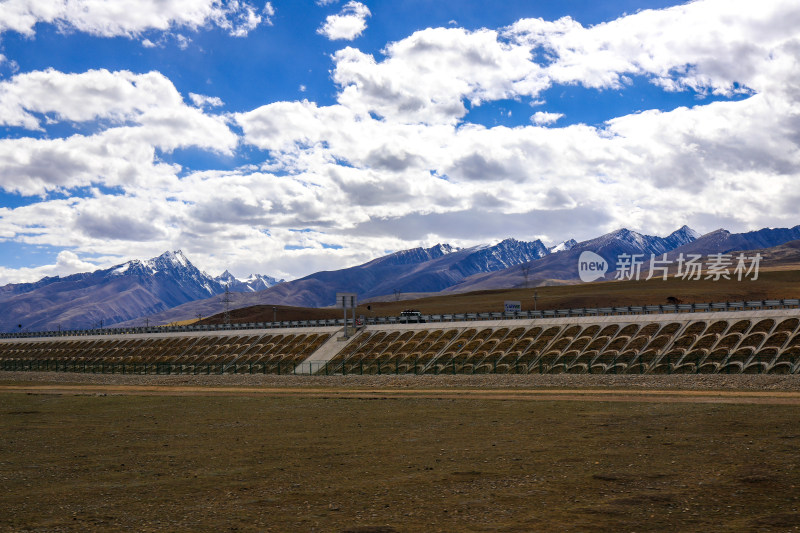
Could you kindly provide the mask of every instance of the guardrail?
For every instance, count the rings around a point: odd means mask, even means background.
[[[530,319],[627,315],[660,314],[723,311],[800,308],[800,299],[781,299],[779,300],[767,300],[658,305],[588,308],[575,308],[533,311],[474,313],[422,315],[418,317],[395,316],[366,318],[364,324],[369,325],[466,321],[477,320]],[[207,325],[159,326],[124,328],[108,328],[84,330],[76,330],[0,333],[0,338],[26,338],[103,335],[174,333],[188,332],[221,331],[307,327],[344,326],[344,318],[336,319]]]

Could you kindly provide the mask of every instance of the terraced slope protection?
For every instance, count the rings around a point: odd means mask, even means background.
[[[173,334],[92,336],[0,340],[0,369],[141,373],[209,373],[426,374],[540,373],[795,373],[800,371],[800,312],[796,309],[754,311],[632,315],[524,320],[505,320],[420,324],[367,326],[346,340],[336,327]]]
[[[254,373],[291,373],[297,365],[308,358],[328,340],[338,328],[298,328],[281,330],[252,330],[226,333],[153,335],[116,335],[84,337],[66,337],[51,339],[32,339],[14,343],[0,342],[0,369],[45,369],[58,371],[130,373],[230,373],[245,372]]]
[[[338,374],[359,373],[363,374],[414,373],[418,374],[537,373],[795,373],[800,361],[800,321],[794,312],[778,312],[774,315],[718,313],[671,315],[657,318],[648,316],[608,317],[604,320],[590,319],[566,319],[538,320],[524,325],[518,321],[459,324],[444,328],[408,327],[391,331],[377,329],[363,331],[317,372]]]

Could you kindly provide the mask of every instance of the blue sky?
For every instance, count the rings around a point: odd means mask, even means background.
[[[212,275],[228,269],[239,277],[255,272],[289,278],[366,261],[387,251],[446,242],[462,247],[512,237],[554,244],[570,238],[586,239],[623,226],[645,233],[664,235],[686,223],[702,233],[722,226],[735,231],[797,224],[798,130],[797,59],[800,48],[800,8],[789,1],[655,1],[481,2],[412,0],[400,2],[342,1],[178,1],[0,0],[0,284],[99,268],[177,248]]]

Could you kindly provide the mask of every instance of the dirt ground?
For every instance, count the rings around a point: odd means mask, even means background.
[[[354,380],[345,385],[305,378],[239,384],[237,375],[218,382],[184,382],[179,375],[135,382],[132,376],[86,376],[26,375],[23,380],[4,373],[0,378],[0,531],[330,531],[391,532],[442,531],[792,531],[800,527],[800,470],[797,459],[800,440],[800,393],[792,380],[760,383],[728,381],[689,383],[681,389],[662,379],[660,388],[635,379],[626,384],[511,381],[484,389],[471,380]]]
[[[331,399],[339,398],[360,399],[402,399],[415,398],[438,399],[550,401],[630,402],[718,403],[789,405],[800,405],[800,392],[709,391],[657,391],[604,390],[594,389],[553,389],[537,390],[495,389],[489,390],[462,388],[456,389],[388,389],[297,388],[285,387],[275,388],[253,387],[244,388],[238,387],[143,385],[62,385],[31,384],[27,385],[0,385],[0,393],[48,394],[53,395],[95,395],[148,396],[214,396],[287,397]]]

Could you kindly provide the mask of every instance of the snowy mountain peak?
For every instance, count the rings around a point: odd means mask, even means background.
[[[223,284],[239,281],[226,269],[223,273],[215,278],[217,281]]]
[[[146,265],[150,268],[156,271],[161,270],[169,270],[185,268],[194,268],[184,255],[180,249],[176,251],[167,251],[159,256],[146,261]]]
[[[449,254],[459,250],[458,248],[454,247],[449,244],[438,244],[428,249],[429,253],[441,256]]]
[[[700,236],[696,231],[685,225],[662,240],[667,248],[673,249],[696,241]]]
[[[224,288],[228,288],[231,292],[257,292],[266,289],[284,281],[283,278],[279,280],[270,276],[258,274],[250,274],[247,278],[243,279],[236,278],[227,270],[220,275],[213,279]]]
[[[123,275],[130,270],[132,266],[139,265],[141,262],[138,260],[132,260],[113,268],[112,275]]]
[[[169,271],[171,272],[196,269],[183,254],[181,250],[171,252],[169,251],[161,255],[144,261],[137,259],[132,260],[112,268],[111,275],[127,275],[138,274],[151,275],[161,271]]]
[[[520,255],[520,259],[524,259],[524,256],[532,255],[540,257],[547,254],[547,251],[543,244],[538,240],[528,242],[524,241],[520,241],[514,238],[507,238],[496,245],[488,248],[496,251],[501,250],[506,251]]]
[[[227,288],[233,292],[255,292],[263,290],[283,281],[269,276],[254,274],[243,280],[239,280],[227,270],[215,278],[196,268],[186,257],[180,249],[176,251],[168,251],[158,256],[145,261],[135,259],[112,268],[110,272],[110,276],[134,276],[147,277],[158,276],[172,279],[181,286],[188,287],[197,287],[209,296],[223,292]]]
[[[555,253],[563,251],[568,251],[579,243],[574,239],[570,239],[562,242],[557,245],[553,246],[548,249],[549,253]]]
[[[626,228],[622,228],[613,232],[609,235],[612,239],[626,243],[640,249],[645,249],[648,247],[649,241],[653,239],[652,237],[646,236]]]
[[[686,226],[664,238],[650,235],[644,235],[635,231],[623,228],[579,244],[583,247],[601,254],[605,253],[610,257],[623,253],[663,254],[679,246],[695,241],[695,232]]]
[[[680,228],[668,236],[667,238],[675,237],[682,238],[680,237],[686,238],[687,242],[691,242],[699,238],[701,235],[687,225],[685,225]]]
[[[441,243],[428,248],[424,248],[420,247],[398,251],[386,256],[374,260],[374,262],[397,265],[406,264],[414,264],[421,263],[442,257],[458,251],[460,249],[449,244],[441,244]]]
[[[513,238],[508,238],[493,246],[482,245],[472,248],[472,252],[462,260],[449,268],[459,271],[464,277],[480,272],[489,272],[506,268],[538,259],[548,254],[547,248],[538,240],[530,242],[519,241]]]

